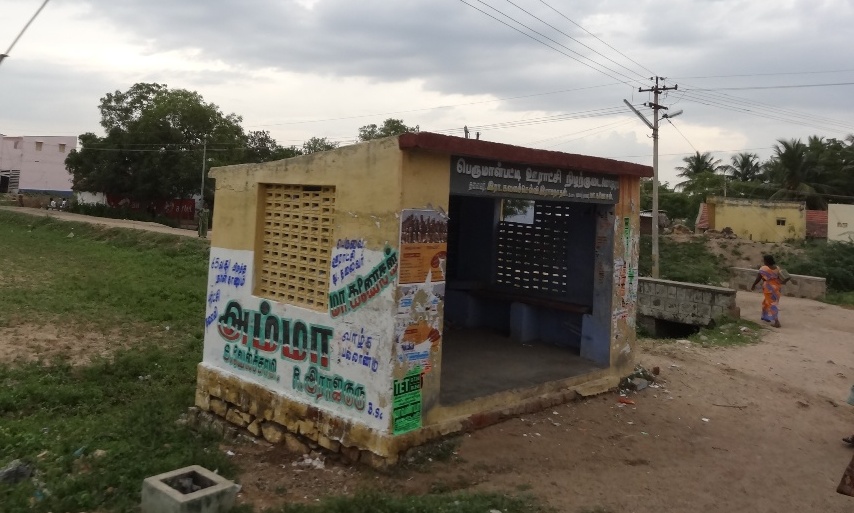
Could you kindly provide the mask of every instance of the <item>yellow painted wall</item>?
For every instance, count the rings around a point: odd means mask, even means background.
[[[450,192],[450,155],[431,153],[420,151],[408,151],[403,153],[402,171],[403,170],[402,208],[431,208],[447,212]]]
[[[833,241],[849,242],[854,241],[854,205],[834,204],[828,205],[828,240]]]
[[[806,211],[804,203],[777,201],[736,199],[732,198],[712,197],[707,200],[709,207],[710,228],[720,231],[729,226],[739,238],[763,242],[782,242],[789,239],[802,240],[806,237]],[[785,225],[781,226],[777,224],[778,219],[785,219]]]
[[[259,206],[260,190],[258,183],[330,186],[336,186],[334,238],[339,239],[365,239],[369,249],[381,250],[386,243],[396,247],[398,243],[399,231],[398,213],[400,209],[401,187],[401,154],[395,137],[275,162],[230,166],[211,169],[210,176],[216,179],[216,200],[212,222],[212,246],[229,249],[255,250],[258,233],[258,217],[263,214]]]

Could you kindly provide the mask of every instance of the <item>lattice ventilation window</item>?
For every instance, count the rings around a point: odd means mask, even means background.
[[[572,238],[572,212],[570,207],[560,203],[544,202],[535,202],[533,223],[522,223],[503,221],[498,224],[495,283],[499,285],[536,294],[558,297],[565,296],[570,287],[571,278],[568,271],[567,250]]]
[[[263,241],[257,295],[281,302],[325,311],[328,307],[330,254],[333,243],[333,221],[335,202],[335,186],[320,186],[265,184],[263,188]]]

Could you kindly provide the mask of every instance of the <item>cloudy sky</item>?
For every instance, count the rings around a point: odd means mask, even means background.
[[[97,106],[102,95],[144,80],[197,91],[224,111],[242,115],[246,130],[268,130],[283,145],[299,144],[313,135],[351,143],[361,126],[394,117],[428,131],[461,135],[464,124],[487,140],[652,164],[651,131],[623,104],[624,99],[639,106],[652,98],[637,89],[649,87],[651,75],[667,76],[666,85],[679,87],[662,98],[662,104],[685,113],[661,127],[661,180],[676,182],[674,167],[695,150],[710,151],[726,162],[737,151],[752,151],[766,158],[777,138],[843,137],[854,132],[854,69],[850,36],[854,21],[854,3],[850,0],[607,0],[576,2],[549,0],[311,0],[52,0],[0,66],[0,133],[11,135],[71,135],[100,130]],[[0,0],[0,52],[5,50],[43,0]]]

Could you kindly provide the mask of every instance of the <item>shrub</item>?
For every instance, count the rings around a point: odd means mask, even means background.
[[[854,290],[854,243],[846,242],[822,241],[808,244],[805,248],[805,252],[801,255],[792,257],[785,265],[786,270],[793,274],[799,274],[826,278],[828,290],[835,292],[849,292]]]

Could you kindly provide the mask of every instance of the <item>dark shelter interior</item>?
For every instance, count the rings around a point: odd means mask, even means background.
[[[610,344],[614,204],[608,203],[538,200],[452,194],[449,202],[448,247],[440,403],[449,405],[511,389],[532,387],[547,382],[576,376],[609,366]]]

